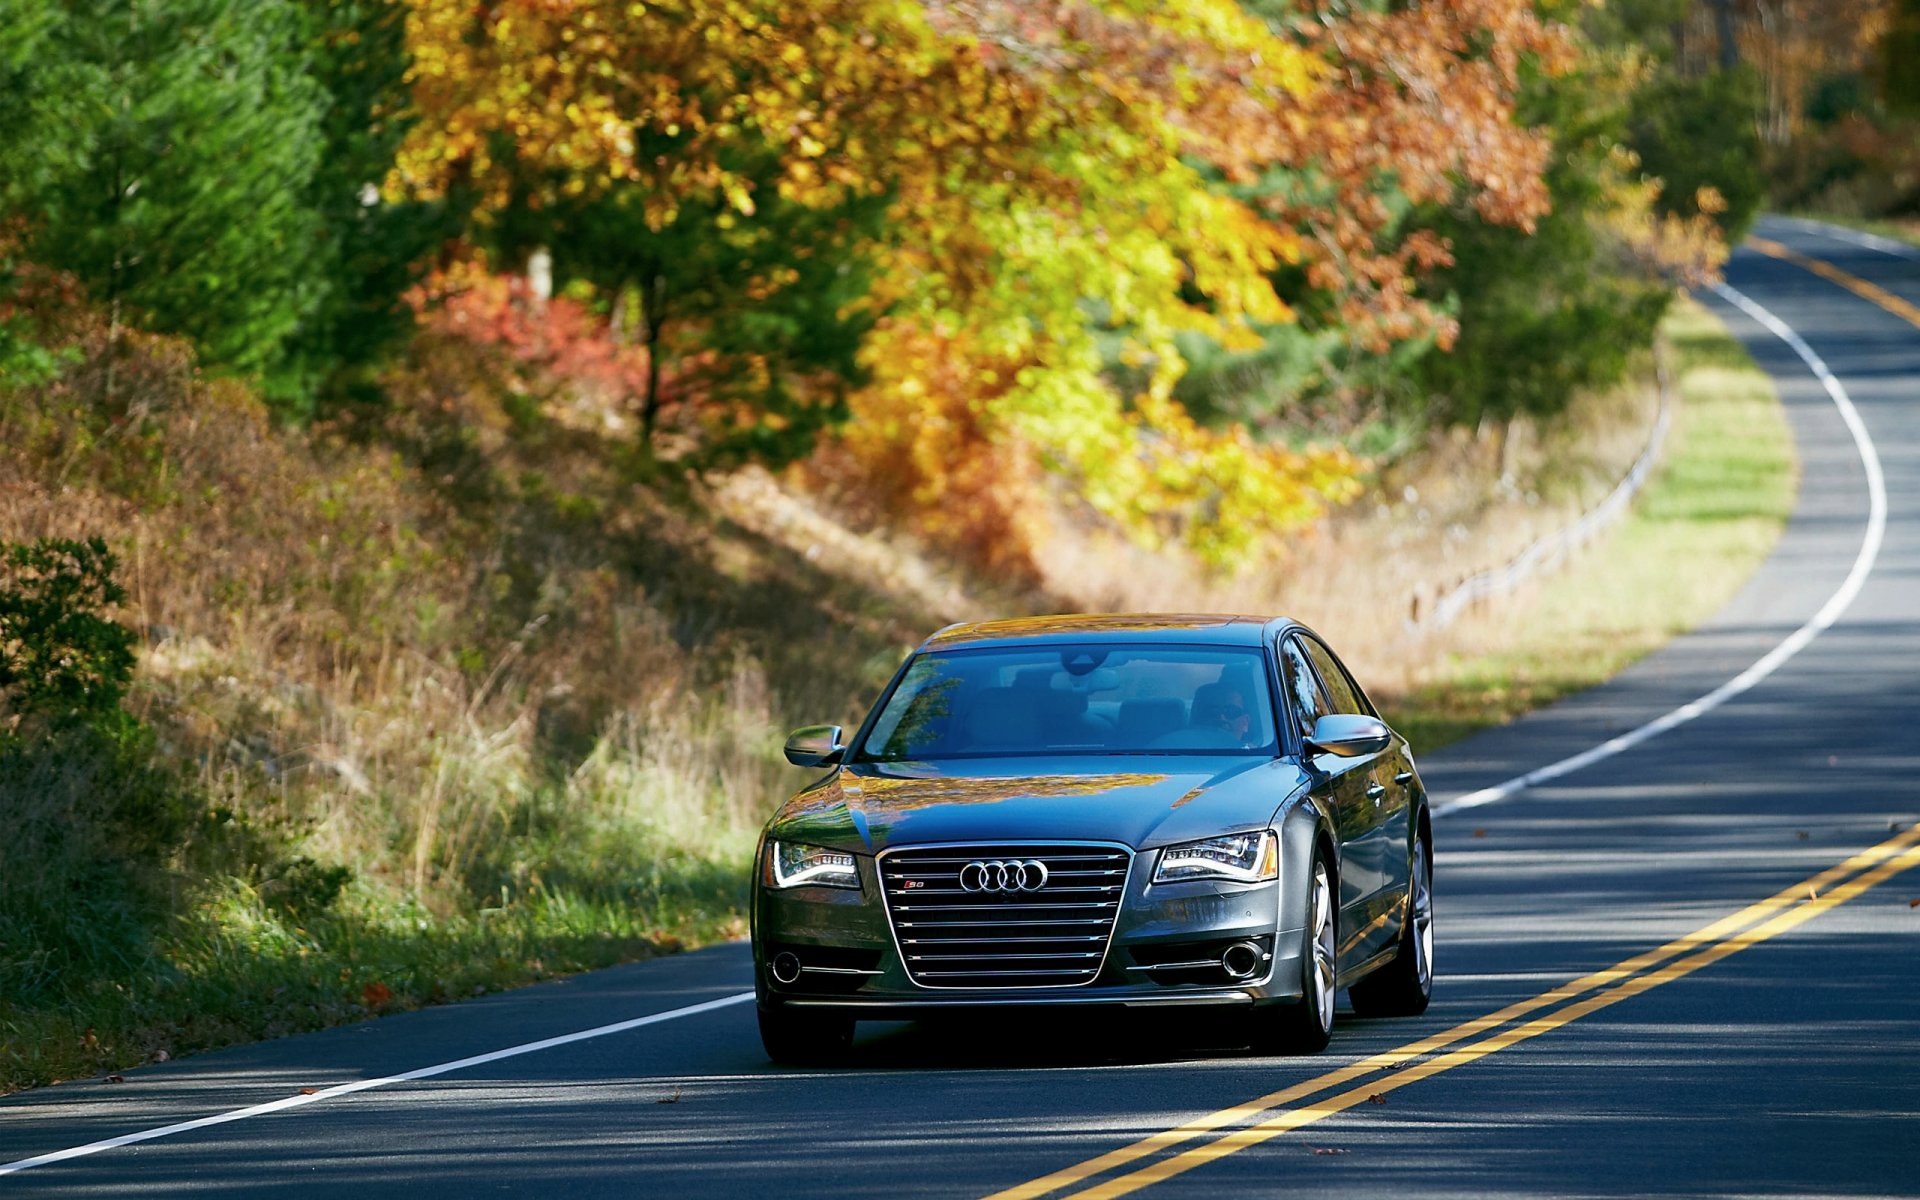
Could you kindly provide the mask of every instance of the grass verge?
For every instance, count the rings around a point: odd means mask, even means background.
[[[1784,529],[1797,489],[1797,465],[1790,433],[1772,384],[1713,314],[1692,300],[1679,300],[1661,329],[1671,352],[1677,404],[1662,463],[1629,513],[1611,532],[1564,569],[1517,599],[1465,618],[1448,635],[1449,648],[1431,661],[1404,693],[1384,699],[1390,718],[1420,752],[1432,750],[1604,681],[1674,636],[1699,624],[1725,603],[1768,555]]]

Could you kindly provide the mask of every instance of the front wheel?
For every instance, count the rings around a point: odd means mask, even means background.
[[[1325,1048],[1329,1042],[1333,1021],[1336,985],[1336,912],[1331,868],[1324,851],[1316,852],[1310,877],[1300,959],[1302,975],[1302,1000],[1254,1013],[1252,1048],[1261,1053],[1313,1054]]]
[[[1429,838],[1423,833],[1416,842],[1409,877],[1409,892],[1398,952],[1391,962],[1350,987],[1349,993],[1355,1013],[1364,1016],[1410,1016],[1422,1014],[1429,1006],[1433,979],[1433,929],[1432,852]]]
[[[759,1008],[758,1013],[759,1033],[768,1057],[776,1063],[787,1065],[827,1065],[839,1059],[850,1048],[854,1023],[852,1019],[844,1016],[783,1009]]]

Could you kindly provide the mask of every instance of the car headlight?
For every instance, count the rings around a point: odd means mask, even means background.
[[[1271,880],[1277,877],[1277,839],[1272,829],[1217,837],[1168,847],[1162,851],[1153,879],[1157,883],[1212,879],[1252,882]]]
[[[844,852],[777,841],[771,841],[766,856],[765,883],[772,888],[790,888],[800,886],[817,886],[847,888],[859,888],[859,881],[854,856]]]

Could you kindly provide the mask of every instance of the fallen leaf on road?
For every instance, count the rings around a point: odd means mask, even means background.
[[[1802,830],[1796,831],[1796,835],[1799,840],[1808,840],[1810,835],[1808,831]]]
[[[1383,1105],[1387,1103],[1387,1099],[1385,1095],[1381,1093],[1373,1093],[1368,1098],[1369,1103],[1377,1105]]]
[[[300,1095],[312,1095],[316,1094],[318,1089],[311,1087],[304,1087],[298,1090]]]
[[[659,1098],[655,1102],[659,1104],[671,1104],[680,1102],[682,1095],[682,1090],[677,1087],[675,1093],[670,1097]]]
[[[1908,904],[1910,908],[1920,908],[1920,897],[1917,897],[1909,899]]]
[[[1478,828],[1473,830],[1471,836],[1474,838],[1483,838],[1487,836],[1488,830],[1484,828]]]
[[[114,1084],[126,1083],[125,1077],[119,1073],[104,1075],[103,1082]]]

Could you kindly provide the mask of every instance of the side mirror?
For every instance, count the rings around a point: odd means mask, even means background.
[[[805,767],[821,767],[837,764],[846,748],[841,744],[842,727],[835,725],[807,726],[796,730],[786,740],[784,751],[786,759],[793,765]]]
[[[1306,747],[1311,752],[1323,752],[1346,758],[1367,756],[1382,752],[1391,744],[1392,733],[1383,722],[1373,717],[1355,714],[1330,714],[1319,718],[1306,739]]]

